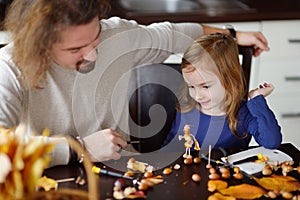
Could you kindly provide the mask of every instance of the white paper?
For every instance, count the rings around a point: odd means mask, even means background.
[[[256,156],[261,153],[263,157],[268,157],[269,159],[268,163],[273,165],[274,161],[279,161],[277,162],[281,163],[285,161],[289,161],[293,159],[288,155],[281,151],[276,149],[267,149],[263,147],[258,147],[256,148],[255,148],[244,151],[228,156],[228,162],[232,164],[232,163],[252,156]],[[243,171],[250,175],[260,172],[261,172],[265,165],[265,163],[263,162],[247,162],[245,163],[239,164],[234,166],[237,166]],[[220,158],[225,162],[225,157]]]

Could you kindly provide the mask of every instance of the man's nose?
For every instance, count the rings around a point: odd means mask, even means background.
[[[98,53],[97,48],[93,48],[91,49],[86,53],[85,53],[83,57],[84,59],[92,62],[96,60],[98,55]]]

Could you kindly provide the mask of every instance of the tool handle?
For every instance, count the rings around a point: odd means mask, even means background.
[[[256,154],[256,156],[247,157],[247,158],[237,161],[236,161],[231,164],[235,165],[242,164],[243,163],[255,161],[259,159],[259,158]]]

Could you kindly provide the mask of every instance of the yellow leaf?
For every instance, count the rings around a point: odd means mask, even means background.
[[[259,185],[268,190],[275,190],[279,191],[283,190],[289,192],[296,191],[300,189],[300,185],[298,181],[292,177],[286,176],[274,176],[270,177],[265,177],[258,179],[260,178],[253,177],[253,178]]]
[[[224,195],[229,195],[239,199],[255,199],[261,197],[265,192],[262,188],[248,184],[239,184],[241,185],[231,186],[225,189],[218,191]]]
[[[39,188],[43,188],[46,191],[50,191],[52,189],[56,190],[58,186],[58,183],[53,179],[49,178],[45,176],[42,176],[44,177],[38,179],[37,181],[37,185],[35,185]]]
[[[231,196],[225,196],[219,193],[214,193],[214,194],[209,196],[208,199],[209,200],[236,200],[236,198]]]
[[[22,176],[20,172],[18,171],[14,171],[13,174],[14,191],[15,192],[11,195],[13,195],[17,198],[15,199],[22,198],[24,194],[24,186],[22,180]]]
[[[213,192],[216,190],[219,190],[217,191],[227,188],[228,184],[226,181],[220,180],[209,180],[208,183],[208,191]]]

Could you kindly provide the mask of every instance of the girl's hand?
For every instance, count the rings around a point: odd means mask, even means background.
[[[262,96],[266,97],[270,94],[271,94],[274,89],[274,86],[271,84],[265,83],[261,85],[259,85],[259,87],[250,91],[248,97],[249,95],[250,100],[251,99],[259,95],[264,95]]]
[[[92,134],[88,136],[83,138],[85,145],[85,147],[87,151],[92,162],[98,162],[112,159],[116,160],[120,158],[121,157],[120,152],[121,148],[125,148],[127,144],[127,143],[121,136],[121,134],[111,129],[106,129],[99,131]]]

